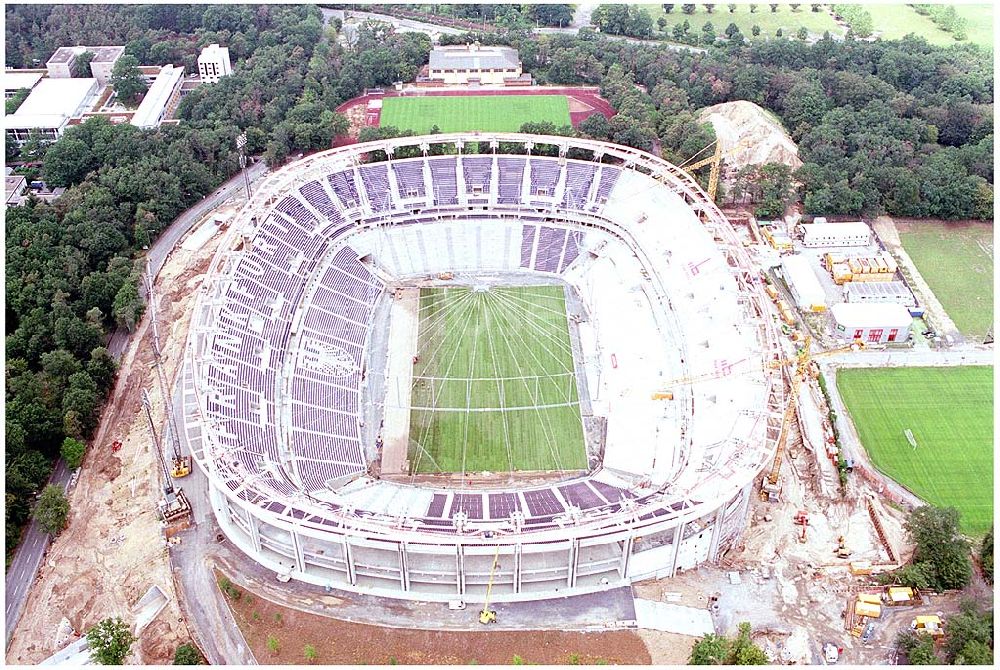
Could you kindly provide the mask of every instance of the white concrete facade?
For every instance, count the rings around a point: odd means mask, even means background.
[[[807,256],[797,254],[784,257],[781,262],[782,271],[787,284],[798,307],[803,310],[815,312],[825,310],[825,292]]]
[[[871,303],[839,303],[830,308],[836,324],[836,335],[851,340],[860,339],[866,343],[905,342],[909,337],[909,331],[913,319],[906,307],[899,304]]]
[[[473,80],[483,84],[503,84],[506,80],[519,78],[522,73],[522,66],[515,49],[501,46],[483,46],[474,44],[450,46],[435,47],[430,54],[429,70],[430,78],[441,80],[446,84],[466,84]]]
[[[217,83],[221,77],[232,74],[232,67],[228,47],[222,47],[218,44],[213,43],[207,47],[203,48],[198,58],[199,75],[202,81],[206,83]]]
[[[856,222],[802,224],[803,234],[803,246],[810,248],[829,247],[869,246],[872,242],[872,235],[870,227],[866,223],[860,221]]]
[[[98,81],[92,78],[51,79],[47,78],[40,81],[13,115],[5,116],[5,131],[21,144],[27,141],[32,131],[37,130],[43,138],[52,141],[61,136],[70,119],[78,117],[95,103],[100,89]]]

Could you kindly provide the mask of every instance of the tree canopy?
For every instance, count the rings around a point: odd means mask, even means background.
[[[61,487],[57,485],[48,485],[43,490],[35,508],[33,515],[42,530],[52,535],[58,535],[66,526],[69,513],[69,503]]]
[[[122,665],[123,661],[130,651],[132,645],[137,639],[131,632],[130,626],[120,618],[116,617],[104,619],[87,631],[86,635],[89,645],[92,659],[97,663],[103,665]]]
[[[765,665],[769,662],[766,655],[762,649],[750,640],[751,628],[749,622],[741,622],[738,627],[738,633],[736,637],[731,639],[721,635],[709,634],[697,642],[691,649],[688,665]]]

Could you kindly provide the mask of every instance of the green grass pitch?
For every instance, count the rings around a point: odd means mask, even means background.
[[[953,506],[960,510],[963,532],[979,536],[993,525],[993,367],[942,367],[936,368],[843,369],[837,373],[837,384],[863,443],[875,466],[930,503],[940,506]],[[911,447],[903,434],[908,427],[913,433],[918,448]]]
[[[402,130],[408,129],[420,134],[428,133],[435,124],[443,132],[480,131],[517,132],[523,123],[551,121],[556,127],[570,124],[569,104],[566,95],[506,95],[502,96],[447,96],[391,97],[384,99],[380,120],[380,126],[392,126]]]
[[[993,223],[965,223],[960,225],[925,221],[907,224],[907,230],[900,232],[901,242],[921,274],[958,328],[963,334],[979,339],[985,335],[993,320]]]
[[[414,367],[409,454],[411,472],[423,473],[543,471],[586,470],[587,462],[563,288],[559,286],[497,287],[485,292],[462,287],[421,289],[417,363]]]

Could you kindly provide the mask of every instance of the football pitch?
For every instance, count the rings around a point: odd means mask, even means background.
[[[938,506],[955,506],[961,513],[961,525],[964,532],[978,537],[993,525],[993,367],[964,367],[864,369],[842,369],[837,374],[837,385],[870,458],[878,469],[899,482],[928,502]],[[903,432],[910,429],[918,446],[912,447]]]
[[[393,126],[400,130],[412,130],[419,134],[429,133],[435,124],[441,132],[480,131],[517,132],[523,123],[551,121],[556,127],[570,124],[569,105],[567,97],[562,95],[500,95],[494,96],[447,96],[391,97],[384,99],[380,120],[380,126]]]
[[[564,289],[560,286],[529,286],[478,290],[462,287],[421,289],[417,356],[414,373],[408,459],[411,473],[458,473],[585,470],[587,462],[572,351],[567,322]]]

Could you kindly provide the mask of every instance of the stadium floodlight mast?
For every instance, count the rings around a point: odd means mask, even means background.
[[[246,170],[247,160],[245,150],[248,141],[246,133],[244,130],[236,139],[236,146],[239,151],[239,160],[242,172],[246,192],[248,201],[251,197],[251,192],[250,181]]]

